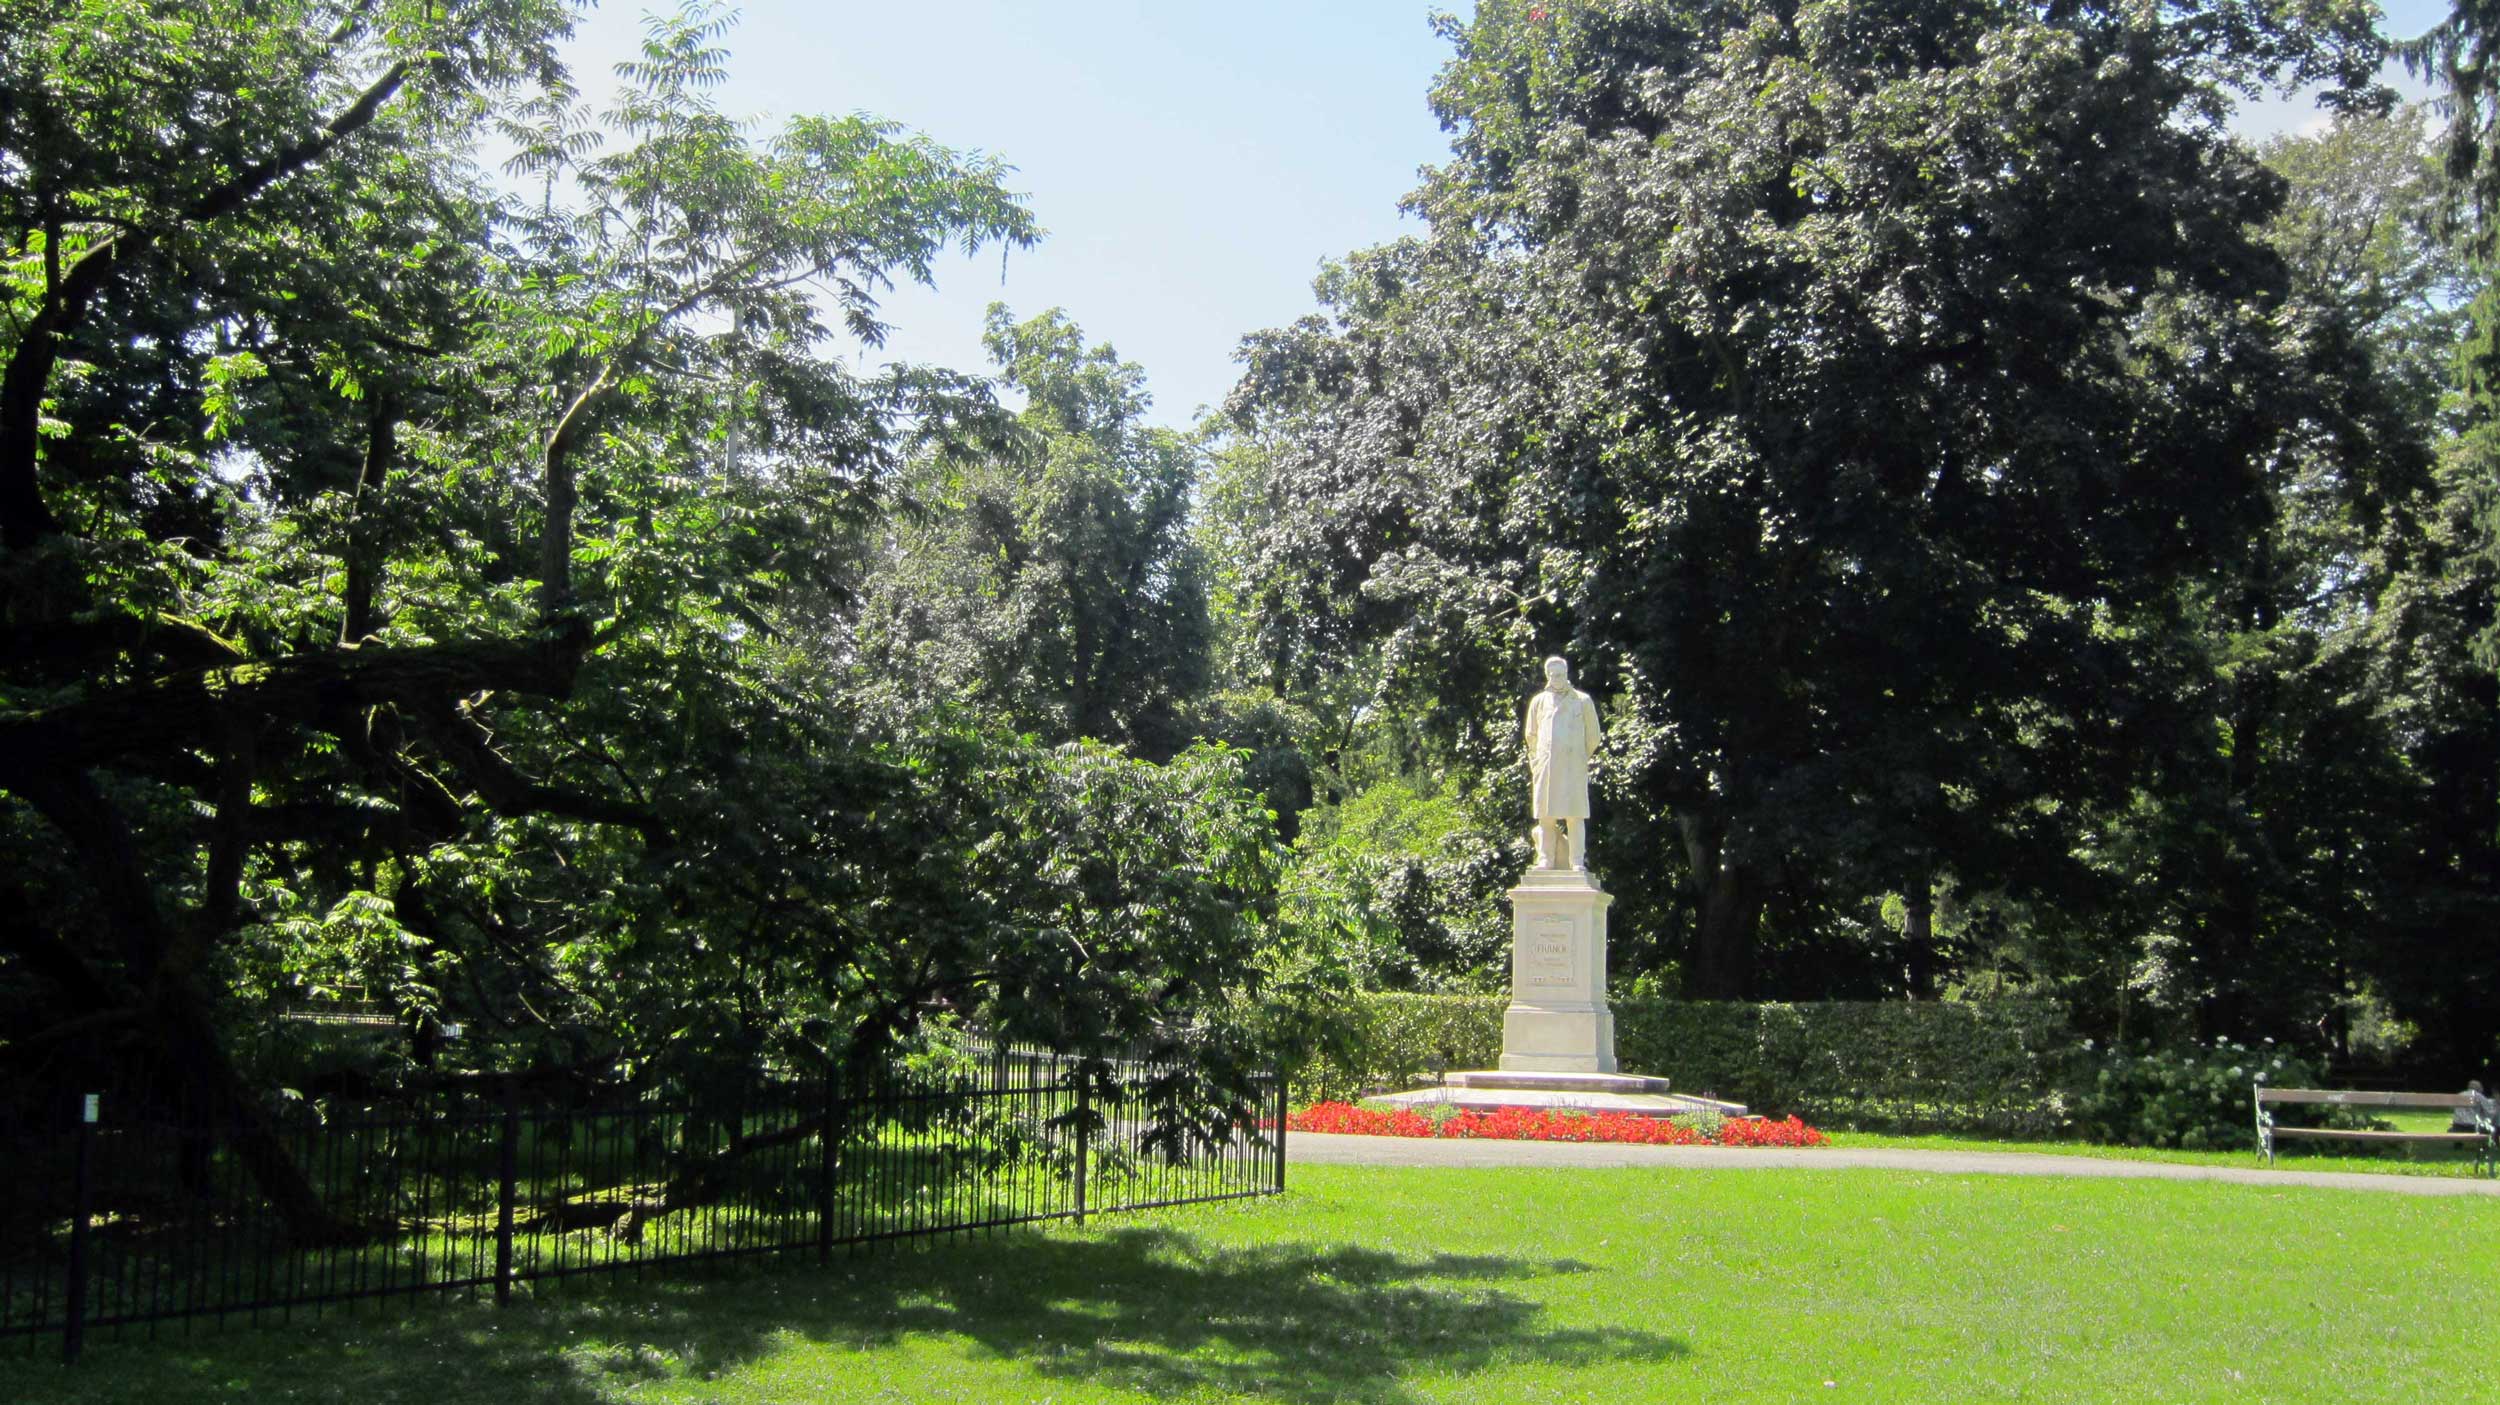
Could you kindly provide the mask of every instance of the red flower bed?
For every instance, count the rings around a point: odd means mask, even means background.
[[[1438,1123],[1411,1110],[1381,1111],[1338,1102],[1321,1102],[1291,1115],[1287,1126],[1293,1131],[1419,1138],[1469,1138],[1566,1142],[1595,1142],[1682,1146],[1810,1147],[1826,1144],[1825,1135],[1793,1116],[1780,1121],[1730,1118],[1722,1122],[1715,1137],[1671,1120],[1617,1112],[1587,1113],[1564,1109],[1503,1108],[1489,1112],[1461,1111]]]

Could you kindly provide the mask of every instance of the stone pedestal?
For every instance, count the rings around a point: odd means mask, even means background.
[[[1512,999],[1504,1014],[1504,1040],[1498,1070],[1448,1072],[1440,1086],[1407,1090],[1379,1099],[1398,1108],[1485,1111],[1521,1108],[1666,1117],[1690,1112],[1745,1117],[1744,1105],[1669,1091],[1667,1079],[1619,1073],[1614,1051],[1613,1022],[1605,997],[1607,910],[1613,900],[1582,870],[1537,867],[1507,894],[1513,909]]]
[[[1615,1074],[1613,1021],[1605,999],[1607,911],[1612,901],[1581,869],[1532,868],[1508,896],[1513,909],[1512,1002],[1506,1009],[1500,1071],[1524,1073]]]

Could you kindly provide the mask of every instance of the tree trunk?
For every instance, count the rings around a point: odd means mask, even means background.
[[[202,933],[190,941],[161,908],[135,838],[99,786],[81,771],[12,779],[11,784],[66,839],[94,889],[120,963],[119,978],[138,993],[143,1014],[137,1023],[146,1073],[182,1112],[225,1134],[295,1241],[336,1244],[354,1237],[354,1229],[328,1211],[269,1116],[224,1052],[198,977],[209,946]]]
[[[345,558],[345,600],[340,643],[353,645],[371,635],[380,624],[374,606],[381,566],[379,543],[383,488],[397,453],[397,408],[391,396],[385,391],[377,393],[369,421],[367,446],[352,504]]]
[[[57,526],[41,496],[37,467],[40,456],[40,407],[57,355],[56,319],[48,309],[23,328],[16,351],[0,374],[0,545],[13,552],[26,550]]]
[[[295,1244],[345,1244],[363,1238],[369,1230],[339,1217],[325,1204],[278,1127],[228,1059],[201,1000],[183,983],[163,986],[145,1024],[147,1055],[159,1084],[173,1093],[180,1109],[229,1143]]]
[[[1708,830],[1698,818],[1679,818],[1698,899],[1698,922],[1684,985],[1695,999],[1734,1000],[1747,996],[1763,900],[1758,883],[1741,863],[1729,861],[1722,837]]]
[[[2200,953],[2212,993],[2201,1005],[2201,1033],[2206,1040],[2253,1037],[2249,984],[2260,964],[2264,927],[2263,891],[2279,877],[2260,794],[2264,760],[2278,692],[2277,679],[2270,673],[2250,668],[2233,681],[2236,695],[2229,717],[2233,743],[2228,765],[2228,815],[2231,828],[2225,832],[2225,874],[2216,894],[2217,903],[2201,924],[2205,939]],[[2261,592],[2252,589],[2248,615],[2260,629],[2271,629],[2276,616]]]
[[[226,739],[228,726],[260,720],[316,725],[322,716],[410,699],[444,699],[487,689],[560,697],[568,693],[588,643],[588,630],[577,625],[538,639],[460,641],[405,648],[365,648],[252,660],[99,688],[78,699],[41,709],[0,713],[0,785],[12,784],[12,777],[86,766],[128,755],[214,745]]]
[[[1936,951],[1934,942],[1932,881],[1922,876],[1904,896],[1905,912],[1903,927],[1907,992],[1911,1000],[1933,1000],[1936,995]]]

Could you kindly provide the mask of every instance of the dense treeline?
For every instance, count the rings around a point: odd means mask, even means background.
[[[2484,392],[2453,365],[2481,274],[2450,234],[2421,122],[2372,84],[2385,50],[2358,5],[2284,16],[2204,7],[1490,3],[1447,31],[1458,51],[1433,93],[1454,153],[1409,200],[1428,232],[1347,258],[1321,280],[1324,315],[1253,337],[1210,501],[1238,672],[1299,709],[1344,719],[1326,853],[1305,852],[1304,876],[1359,903],[1411,959],[1434,928],[1445,948],[1386,973],[1417,987],[1483,981],[1504,864],[1468,870],[1452,852],[1518,849],[1509,721],[1542,653],[1566,652],[1611,717],[1595,857],[1617,895],[1617,975],[1707,998],[1930,997],[1960,991],[2055,995],[2104,1037],[2286,1037],[2335,1054],[2403,1055],[2456,1077],[2486,1066],[2500,1030],[2499,739],[2489,654],[2493,606]],[[2251,151],[2223,128],[2231,93],[2292,76],[2325,84],[2343,115],[2328,131]]]
[[[933,1024],[963,1021],[1096,1057],[1145,1043],[1189,1070],[1164,1101],[1216,1130],[1266,1058],[1329,1024],[1303,1002],[1328,989],[1490,990],[1503,979],[1503,889],[1525,859],[1514,715],[1544,653],[1565,652],[1608,716],[1593,861],[1614,892],[1618,981],[1657,998],[2051,997],[2095,1038],[2239,1037],[2479,1071],[2500,1028],[2500,690],[2495,690],[2491,319],[2477,97],[2442,155],[2374,82],[2387,51],[2366,6],[1484,0],[1431,94],[1453,149],[1409,199],[1423,232],[1328,266],[1317,317],[1250,336],[1226,412],[1187,431],[1154,424],[1142,373],[1060,311],[990,319],[994,378],[910,366],[855,373],[837,350],[880,342],[878,295],[954,248],[1022,247],[1038,228],[1001,166],[866,118],[800,118],[761,142],[714,106],[723,22],[705,8],[652,22],[643,54],[592,100],[556,62],[565,5],[99,0],[0,20],[0,201],[9,240],[0,404],[0,1103],[103,1080],[241,1120],[243,1152],[307,1231],[334,1230],[259,1125],[278,1087],[576,1080],[717,1090],[830,1060],[863,1078]],[[279,1004],[350,993],[405,1027],[388,1060],[320,1070],[265,1037]],[[2223,126],[2234,95],[2279,80],[2322,84],[2344,115],[2328,130],[2251,150]],[[2471,89],[2482,28],[2471,6],[2416,56]]]
[[[2479,1070],[2500,1030],[2499,720],[2488,654],[2494,584],[2477,393],[2458,368],[2480,279],[2423,122],[2374,85],[2386,48],[2358,6],[2283,20],[2235,11],[1642,3],[1480,6],[1433,94],[1454,151],[1409,200],[1428,232],[1332,264],[1318,286],[1325,314],[1250,337],[1228,413],[1191,436],[1138,437],[1137,372],[1057,318],[994,321],[994,349],[1048,455],[923,469],[943,508],[889,560],[879,646],[1043,737],[1107,736],[1156,756],[1179,730],[1244,743],[1293,846],[1281,898],[1361,983],[1394,990],[1498,988],[1508,930],[1498,895],[1523,860],[1513,716],[1544,652],[1567,652],[1611,718],[1596,859],[1616,893],[1616,975],[1633,988],[1721,999],[2052,995],[2100,1038],[2283,1038],[2323,1052]],[[2340,119],[2253,151],[2222,125],[2234,93],[2290,78],[2326,84]],[[1081,708],[1114,658],[1151,726]],[[1048,387],[1019,359],[1055,341],[1088,376]],[[1181,474],[1180,455],[1200,480],[1194,542],[1172,531]]]

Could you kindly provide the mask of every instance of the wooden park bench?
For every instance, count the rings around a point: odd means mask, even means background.
[[[2433,1143],[2476,1147],[2476,1173],[2500,1175],[2500,1147],[2495,1146],[2495,1101],[2475,1082],[2466,1092],[2438,1094],[2281,1088],[2267,1088],[2261,1075],[2256,1081],[2254,1099],[2257,1135],[2268,1165],[2273,1163],[2275,1139],[2285,1137],[2314,1138],[2366,1143]],[[2290,1126],[2278,1126],[2270,1107],[2282,1105],[2311,1105],[2329,1107],[2435,1110],[2451,1112],[2451,1130],[2413,1132]]]

